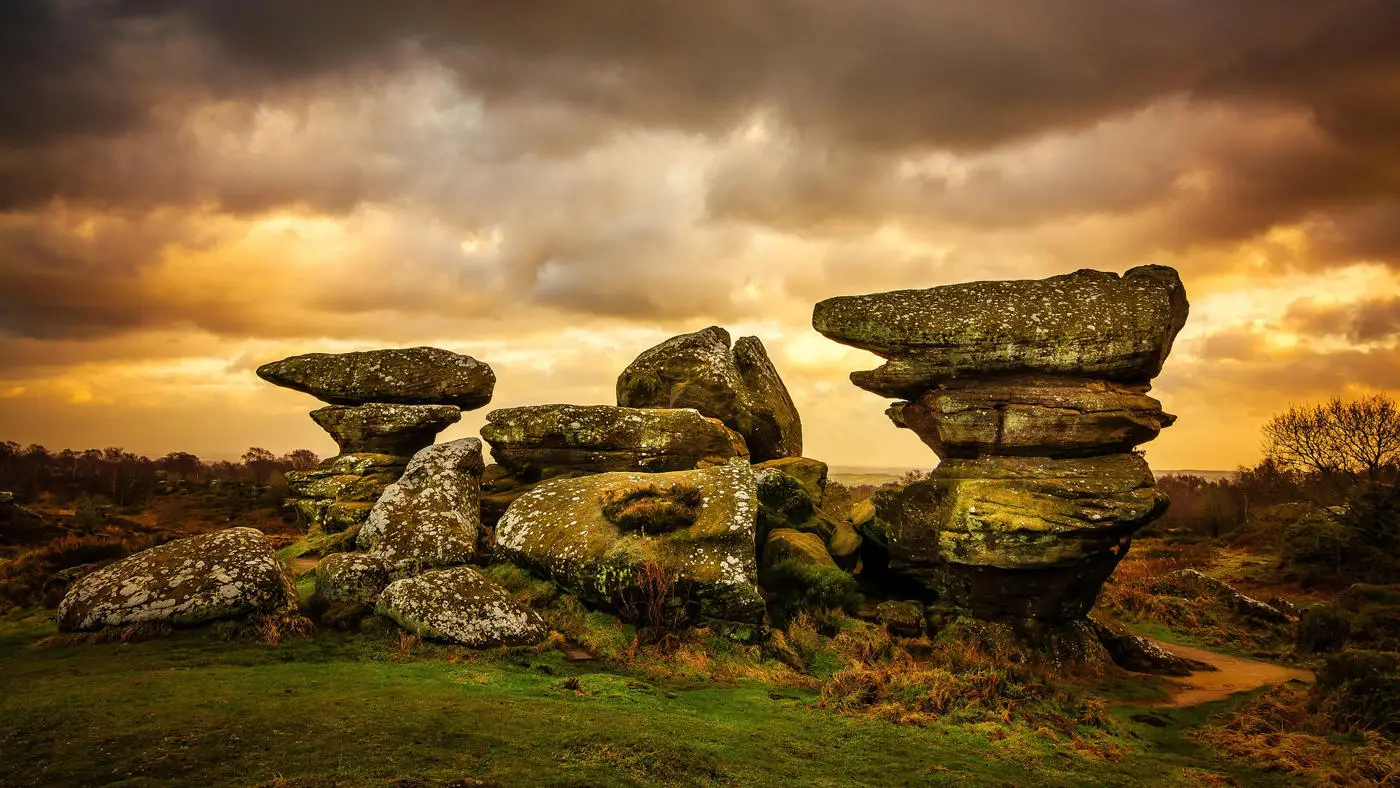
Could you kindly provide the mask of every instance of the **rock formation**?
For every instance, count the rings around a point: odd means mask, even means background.
[[[757,491],[753,475],[744,459],[696,470],[661,473],[608,473],[576,478],[556,478],[541,483],[512,503],[496,527],[495,555],[546,576],[589,601],[617,608],[627,604],[647,573],[661,572],[675,582],[677,598],[691,600],[700,616],[733,622],[758,623],[764,615],[764,602],[756,587],[755,542]]]
[[[813,326],[833,340],[871,351],[888,360],[880,369],[852,374],[854,384],[878,394],[903,398],[889,410],[895,425],[911,429],[943,459],[929,479],[877,500],[878,516],[863,517],[862,533],[888,548],[888,568],[982,620],[1001,623],[1065,656],[1107,658],[1086,616],[1104,582],[1128,548],[1133,533],[1159,515],[1166,505],[1143,458],[1131,451],[1174,421],[1147,393],[1189,311],[1185,293],[1175,270],[1149,265],[1118,274],[1085,270],[1041,280],[975,283],[826,300],[815,307]]]
[[[320,619],[336,624],[352,623],[374,608],[382,591],[392,581],[413,577],[429,569],[458,566],[472,562],[478,556],[482,535],[478,495],[483,464],[481,442],[473,437],[425,447],[412,456],[402,476],[382,492],[355,538],[361,552],[335,553],[318,562],[312,608]]]
[[[637,408],[693,408],[705,416],[718,419],[743,437],[754,462],[802,455],[801,420],[787,390],[759,339],[745,336],[730,348],[730,335],[721,327],[710,327],[698,332],[674,337],[642,353],[623,372],[616,383],[618,406]]]
[[[57,609],[60,630],[74,632],[145,623],[164,623],[185,626],[261,613],[273,613],[295,608],[297,595],[291,579],[274,553],[272,545],[259,530],[237,527],[180,539],[137,553],[86,575],[70,588]]]
[[[292,505],[308,529],[337,532],[362,524],[385,489],[403,474],[410,458],[433,442],[437,434],[460,419],[460,411],[478,408],[490,402],[496,379],[489,366],[471,357],[429,347],[330,354],[306,354],[267,364],[256,370],[259,376],[277,385],[312,394],[331,405],[312,412],[312,418],[333,437],[342,452],[313,470],[287,473]]]
[[[692,469],[703,463],[722,463],[732,458],[749,456],[743,438],[716,420],[687,409],[640,409],[609,406],[543,405],[496,410],[489,413],[480,434],[489,442],[496,465],[487,468],[483,480],[483,520],[493,525],[508,505],[544,479],[620,471],[666,472]]]

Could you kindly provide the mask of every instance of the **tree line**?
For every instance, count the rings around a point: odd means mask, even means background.
[[[237,461],[205,461],[190,453],[172,452],[157,458],[141,456],[117,447],[98,449],[52,451],[41,445],[34,444],[24,447],[14,441],[2,441],[0,445],[0,491],[12,492],[19,503],[32,503],[46,500],[63,505],[83,497],[104,499],[119,507],[139,506],[158,492],[189,488],[242,485],[263,486],[280,481],[281,474],[290,470],[306,470],[316,466],[320,459],[311,450],[299,449],[280,456],[264,448],[252,447]]]

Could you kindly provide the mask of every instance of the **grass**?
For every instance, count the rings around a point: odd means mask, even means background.
[[[1106,706],[1102,738],[983,720],[961,722],[939,715],[915,725],[896,725],[871,715],[823,710],[819,687],[698,671],[686,677],[671,669],[649,676],[643,666],[656,662],[635,651],[631,662],[569,663],[557,650],[476,652],[400,641],[392,635],[321,633],[313,639],[289,639],[276,646],[246,640],[227,642],[208,630],[183,631],[155,641],[75,646],[42,645],[53,627],[41,618],[14,614],[0,621],[0,767],[6,785],[251,785],[282,780],[285,786],[384,785],[391,780],[451,781],[475,778],[502,785],[1069,785],[1176,785],[1214,774],[1244,786],[1281,784],[1264,771],[1215,761],[1171,714],[1163,727],[1133,721],[1134,706]],[[833,647],[857,654],[870,647],[854,641]]]

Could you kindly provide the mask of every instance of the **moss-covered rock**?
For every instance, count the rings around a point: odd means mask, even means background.
[[[816,507],[822,506],[828,479],[828,467],[826,463],[814,459],[802,457],[788,457],[754,464],[755,472],[766,470],[776,470],[796,480],[803,488]]]
[[[813,534],[800,532],[792,529],[783,528],[774,530],[767,537],[761,565],[765,569],[782,562],[795,562],[807,565],[834,569],[838,568],[829,554],[821,538]]]
[[[409,458],[373,452],[343,454],[327,459],[316,468],[305,471],[289,471],[285,474],[291,496],[287,503],[296,511],[302,527],[311,532],[338,533],[363,524],[367,519],[374,504],[386,489],[402,475]]]
[[[342,454],[357,453],[373,453],[409,457],[433,442],[438,433],[461,419],[461,411],[454,406],[432,405],[409,405],[372,403],[358,406],[331,405],[311,412],[312,419],[330,434],[340,448]]]
[[[392,568],[385,558],[361,552],[334,553],[321,559],[315,568],[315,590],[310,603],[312,613],[322,622],[336,626],[349,626],[360,620],[374,609],[380,595],[392,580]]]
[[[827,551],[840,567],[849,571],[854,569],[859,562],[861,549],[864,541],[860,533],[852,523],[846,522],[836,523],[832,534],[827,541]]]
[[[473,437],[426,447],[413,456],[401,478],[387,488],[374,506],[357,539],[359,546],[383,558],[395,569],[437,567],[467,563],[476,558],[481,531],[479,495],[480,477],[484,467],[481,442]]]
[[[948,380],[970,376],[1020,373],[1081,375],[1141,384],[1157,376],[1189,311],[1184,289],[1175,270],[1160,266],[1141,266],[1124,274],[1087,270],[1040,280],[973,282],[925,289],[831,298],[816,305],[813,326],[832,340],[877,353],[890,361],[877,370],[852,374],[856,385],[881,395],[912,399]]]
[[[307,393],[334,405],[359,405],[373,402],[415,405],[447,405],[466,410],[482,407],[491,400],[496,377],[489,366],[471,357],[436,348],[417,347],[405,349],[387,349],[336,354],[315,353],[296,356],[263,365],[257,371],[258,375],[271,383]]]
[[[718,419],[743,437],[755,462],[802,454],[801,422],[790,396],[760,341],[753,337],[742,337],[731,352],[729,333],[715,325],[695,333],[676,336],[644,352],[625,369],[616,383],[618,405],[639,408],[692,408],[706,416]]]
[[[282,611],[296,606],[297,595],[292,579],[274,553],[273,546],[260,531],[250,528],[232,528],[173,541],[138,553],[84,576],[72,586],[58,607],[58,627],[64,631],[90,631],[108,627],[160,622],[180,626],[201,624],[216,620]]]
[[[952,602],[987,617],[1078,619],[1090,610],[1101,586],[1126,551],[1132,534],[1164,511],[1166,499],[1158,494],[1146,462],[1135,453],[1085,459],[1001,458],[944,461],[928,481],[912,484],[877,508],[890,554],[890,569],[915,578]]]
[[[755,584],[756,485],[747,463],[737,459],[732,463],[696,470],[653,474],[612,473],[543,482],[513,502],[496,527],[495,555],[525,566],[593,602],[616,606],[654,566],[674,578],[677,595],[690,597],[707,617],[747,622],[760,622],[764,604]],[[643,524],[605,511],[622,497],[645,490],[652,499],[689,497],[691,489],[699,492],[693,523],[649,533]]]
[[[889,600],[876,604],[873,608],[871,616],[874,620],[888,628],[890,632],[907,637],[916,637],[922,633],[924,628],[922,603],[916,600]]]
[[[666,472],[691,469],[706,461],[722,461],[748,455],[743,439],[720,422],[689,409],[643,409],[606,406],[546,405],[495,410],[489,413],[480,434],[490,445],[494,461],[526,483],[571,472],[603,473],[617,471]]]
[[[548,628],[537,613],[514,599],[505,589],[473,568],[464,566],[432,571],[391,583],[379,597],[377,612],[390,617],[405,630],[423,637],[478,648],[506,645],[523,646],[537,644],[548,636]]]
[[[897,426],[912,430],[942,458],[972,458],[987,455],[1053,457],[1078,457],[1125,452],[1155,437],[1176,418],[1162,411],[1159,401],[1145,394],[1146,384],[1130,385],[1107,381],[1064,376],[1017,376],[947,382],[911,402],[895,404],[888,413]]]

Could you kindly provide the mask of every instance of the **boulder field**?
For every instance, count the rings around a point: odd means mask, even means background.
[[[832,340],[875,352],[886,364],[851,376],[857,387],[898,400],[887,411],[895,426],[911,430],[942,459],[926,479],[880,492],[836,518],[827,513],[827,465],[802,455],[801,417],[761,341],[713,327],[669,339],[637,355],[617,379],[617,405],[546,404],[493,410],[481,431],[494,462],[484,463],[482,439],[433,443],[439,432],[491,399],[496,379],[489,365],[436,347],[303,356],[263,365],[259,376],[329,403],[311,414],[342,450],[314,470],[288,474],[291,501],[309,531],[354,530],[350,551],[328,555],[317,564],[310,612],[329,625],[353,626],[374,612],[415,634],[476,647],[536,644],[550,634],[540,617],[473,566],[508,561],[599,607],[632,619],[660,589],[691,619],[733,624],[732,634],[761,628],[786,589],[760,587],[764,577],[856,587],[852,574],[870,598],[860,613],[906,635],[948,627],[1074,661],[1115,661],[1138,669],[1185,670],[1142,640],[1088,618],[1101,587],[1140,530],[1166,508],[1144,458],[1133,451],[1175,421],[1148,392],[1188,314],[1186,294],[1173,269],[1148,265],[1119,274],[1087,270],[1040,280],[985,282],[830,299],[815,306],[813,326]],[[147,550],[80,579],[59,606],[60,626],[75,631],[153,621],[187,624],[288,610],[296,601],[291,581],[260,532],[235,528]]]

